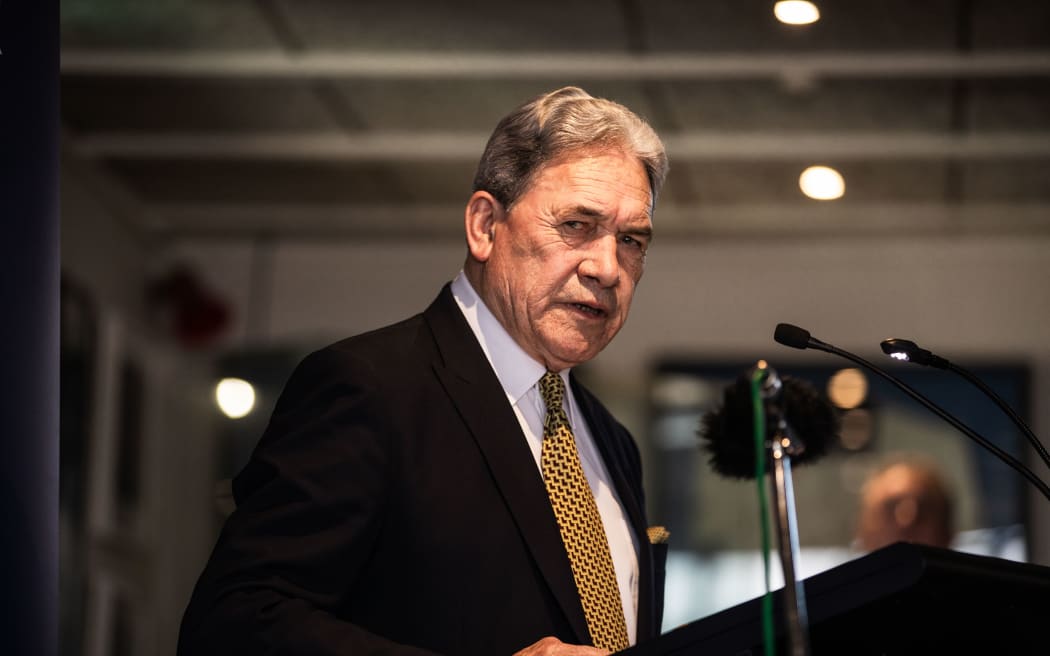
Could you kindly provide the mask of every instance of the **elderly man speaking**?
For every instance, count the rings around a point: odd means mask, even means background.
[[[669,166],[661,143],[651,127],[623,106],[570,87],[539,96],[499,122],[482,156],[465,212],[467,257],[462,271],[424,312],[394,325],[343,340],[308,356],[295,370],[249,463],[234,481],[235,511],[227,522],[182,621],[179,655],[349,655],[360,654],[477,656],[565,654],[587,656],[617,651],[658,635],[661,618],[666,531],[647,529],[638,450],[631,436],[570,372],[594,357],[613,339],[626,320],[652,237],[654,203]]]

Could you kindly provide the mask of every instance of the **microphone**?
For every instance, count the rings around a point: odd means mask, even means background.
[[[825,453],[828,443],[838,431],[838,414],[808,383],[788,377],[781,378],[762,360],[725,390],[721,406],[703,417],[699,432],[703,447],[710,455],[710,464],[717,473],[734,478],[758,479],[760,518],[765,559],[767,593],[763,600],[764,634],[767,645],[772,645],[772,599],[769,589],[769,575],[766,491],[765,462],[770,466],[769,492],[776,508],[775,515],[778,537],[778,549],[784,576],[783,603],[790,653],[796,656],[809,655],[808,616],[804,587],[795,572],[800,553],[793,487],[792,463],[813,462]],[[755,433],[756,422],[764,427],[764,435]]]
[[[784,345],[803,350],[810,347],[816,347],[825,344],[812,337],[810,333],[806,330],[794,325],[785,323],[778,323],[775,329],[774,336],[775,341]]]
[[[1017,459],[976,432],[923,395],[899,379],[864,359],[854,354],[812,337],[805,329],[789,324],[782,323],[777,325],[774,334],[775,341],[789,347],[800,349],[810,348],[834,354],[859,364],[885,379],[920,403],[961,432],[994,454],[1001,460],[1023,476],[1041,492],[1050,501],[1050,487]]]
[[[770,367],[762,388],[763,395],[766,399],[766,424],[771,430],[776,428],[781,418],[792,432],[793,443],[800,448],[791,454],[795,464],[803,464],[815,461],[826,453],[828,445],[839,434],[840,422],[838,414],[828,401],[808,382],[788,376],[779,377]],[[716,472],[724,476],[741,479],[755,479],[754,416],[750,391],[749,375],[744,374],[724,390],[720,406],[702,416],[699,432],[702,447],[709,455],[709,463]]]
[[[913,341],[896,338],[892,338],[880,342],[882,351],[894,359],[951,371],[961,376],[979,389],[1005,413],[1022,432],[1046,465],[1050,468],[1050,455],[1031,429],[1017,413],[993,390],[978,377],[963,367],[955,365],[948,360],[920,347]]]
[[[951,366],[947,360],[935,355],[931,352],[918,346],[914,341],[892,338],[882,341],[880,345],[884,353],[897,360],[914,362],[926,366],[942,369],[947,369]]]

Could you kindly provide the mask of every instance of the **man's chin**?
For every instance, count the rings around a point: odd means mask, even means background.
[[[595,342],[585,341],[581,339],[567,344],[563,343],[548,351],[549,357],[548,367],[552,363],[558,365],[556,370],[574,367],[587,362],[596,357],[604,347],[604,342],[599,347]],[[586,344],[586,348],[580,348],[581,343]]]

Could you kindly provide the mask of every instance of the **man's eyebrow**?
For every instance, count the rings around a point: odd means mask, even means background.
[[[602,210],[588,205],[577,205],[566,209],[560,213],[563,216],[580,216],[601,219],[607,216]],[[647,211],[646,213],[638,216],[636,220],[640,222],[646,222],[651,223],[651,218]],[[645,232],[651,232],[651,227],[647,226]],[[637,230],[632,229],[631,232],[637,232]]]
[[[597,208],[585,205],[577,205],[566,209],[563,213],[563,215],[570,216],[582,216],[590,218],[604,218],[606,214]]]

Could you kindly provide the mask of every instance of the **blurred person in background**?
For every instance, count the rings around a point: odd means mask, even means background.
[[[903,541],[945,548],[949,547],[954,536],[954,500],[950,489],[938,467],[931,462],[912,456],[895,458],[877,469],[866,481],[862,489],[855,543],[860,550],[872,551],[899,541]]]

